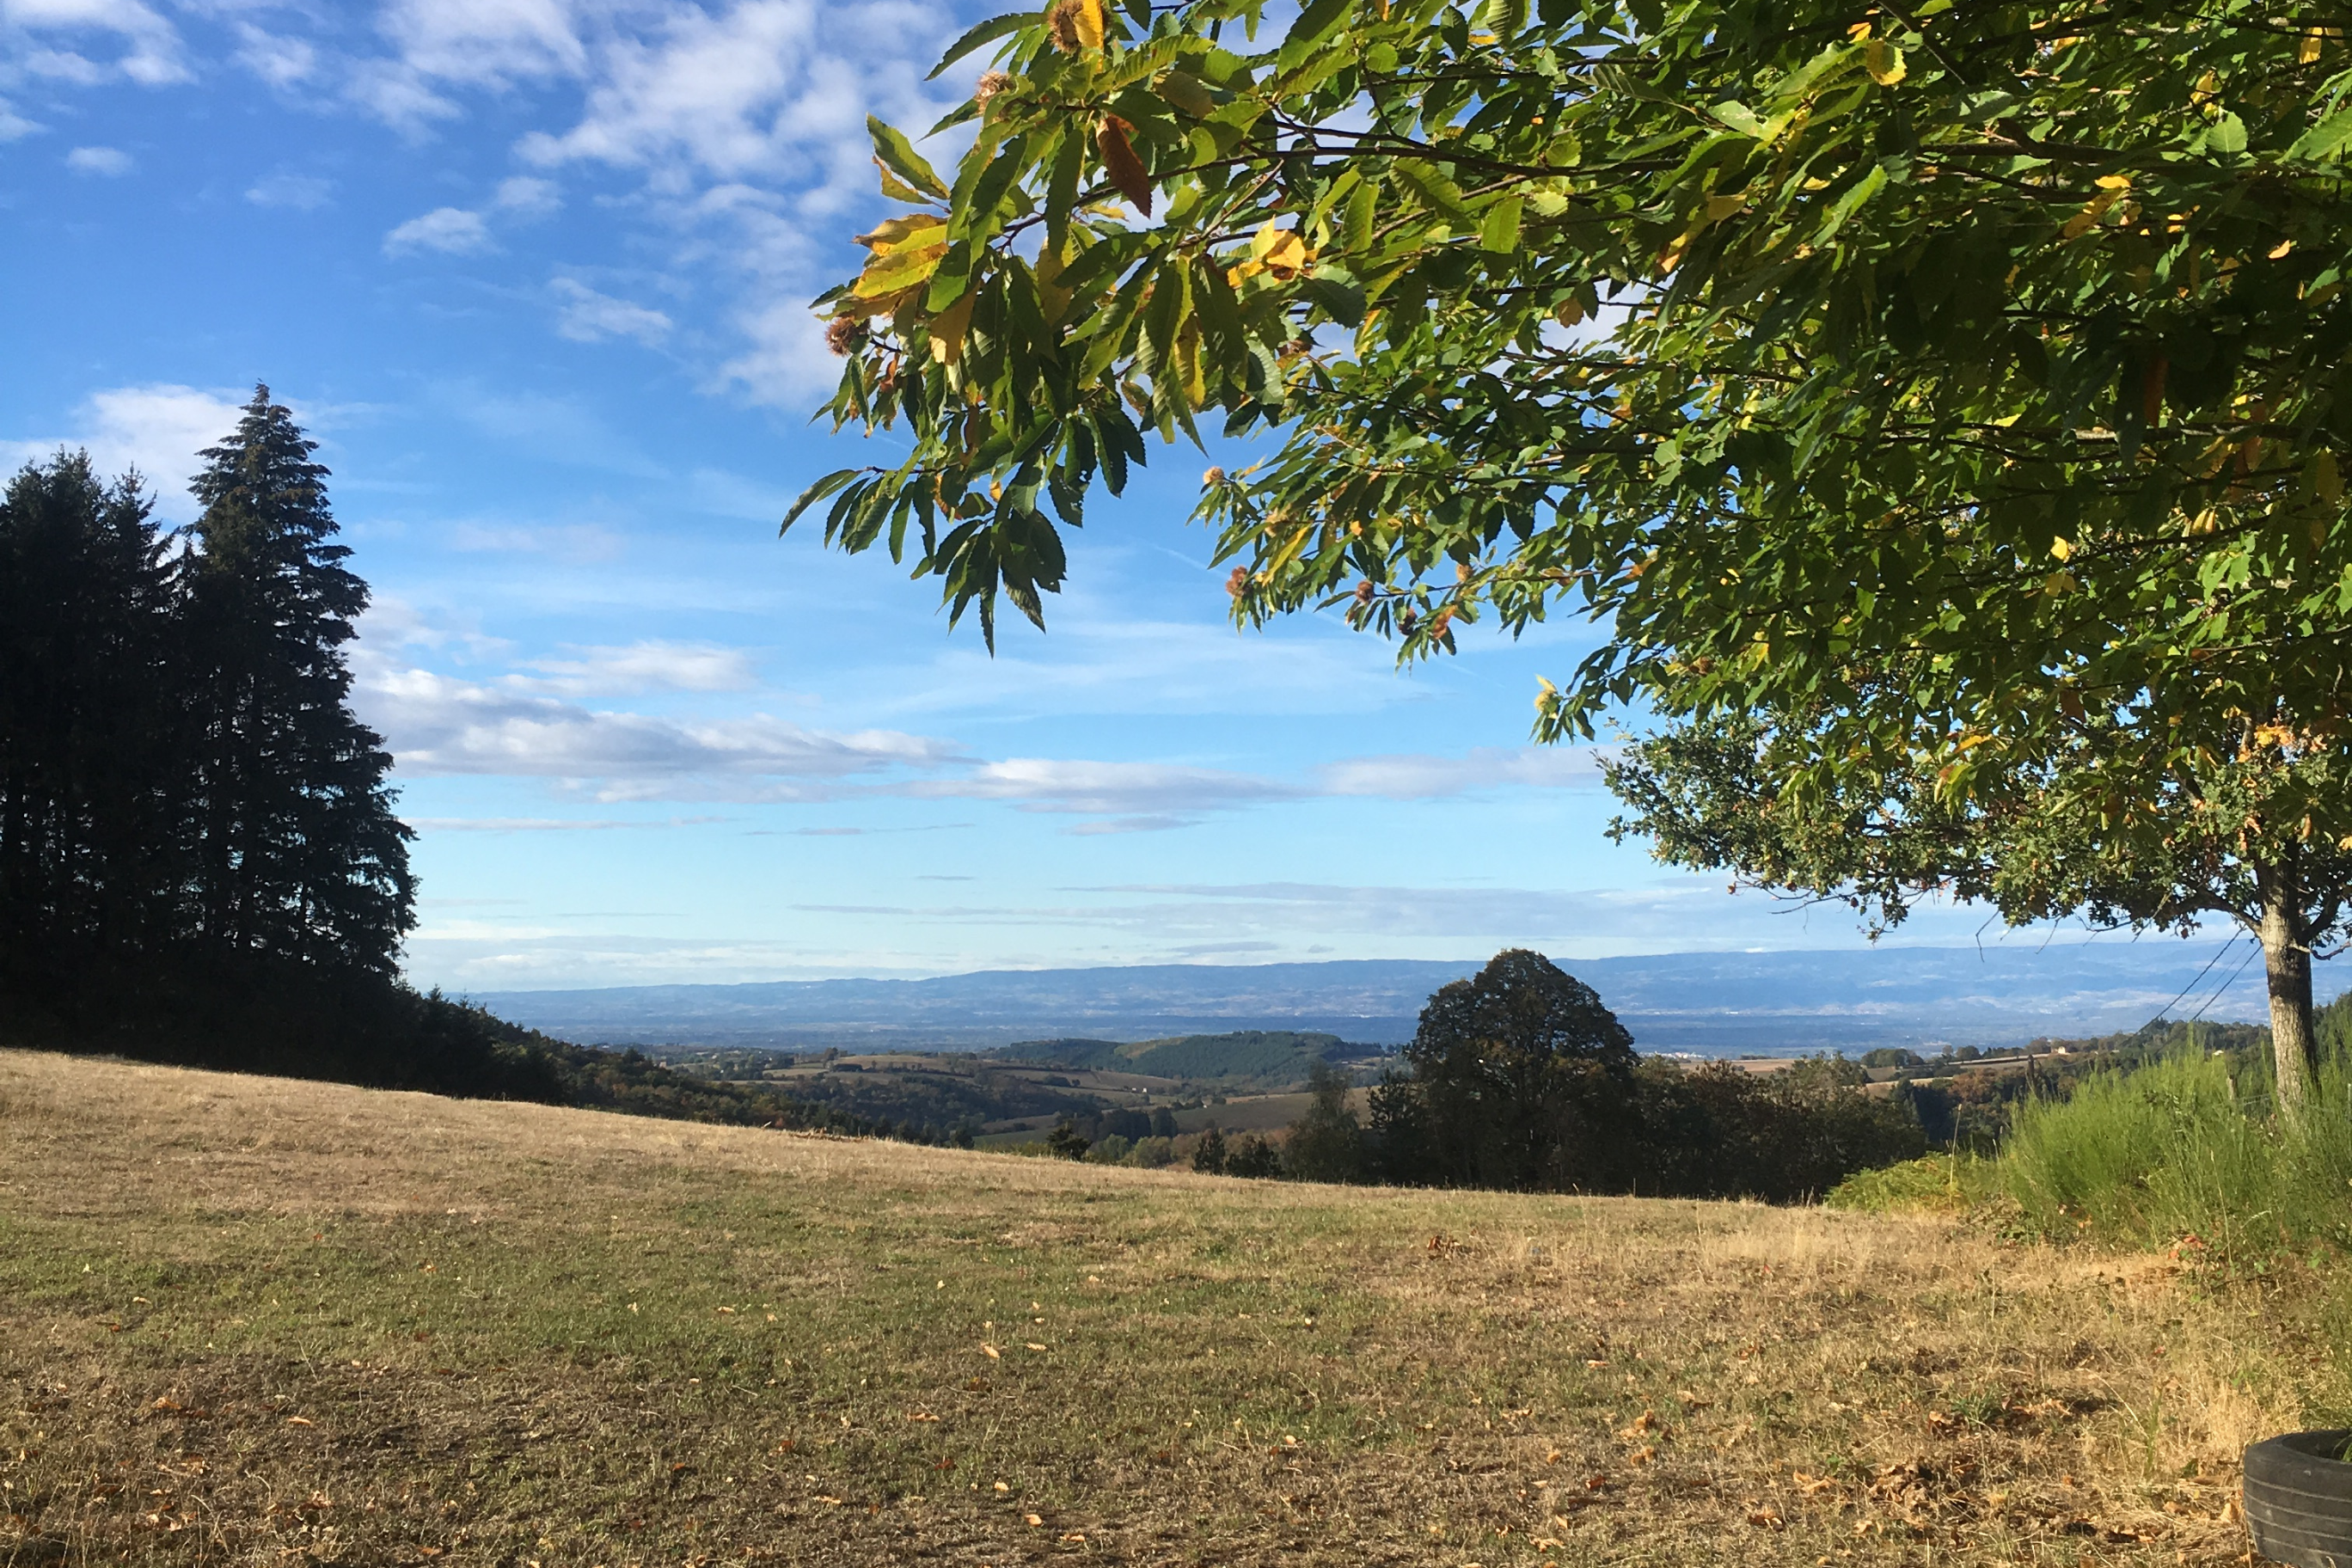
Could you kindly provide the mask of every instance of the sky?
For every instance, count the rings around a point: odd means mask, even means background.
[[[261,381],[320,441],[338,519],[375,598],[352,654],[358,710],[387,737],[422,887],[410,974],[457,992],[1139,963],[1478,957],[1517,944],[1570,957],[1710,949],[1860,946],[1850,916],[1790,909],[1654,864],[1640,843],[1613,844],[1591,751],[1528,745],[1538,676],[1565,674],[1594,635],[1571,619],[1519,640],[1466,635],[1459,657],[1401,672],[1388,646],[1323,616],[1236,631],[1206,531],[1187,521],[1203,468],[1246,454],[1162,447],[1122,501],[1093,507],[1043,635],[1011,616],[994,658],[884,553],[845,558],[775,525],[802,486],[873,449],[810,419],[838,374],[805,301],[859,265],[850,236],[884,216],[863,124],[869,111],[919,132],[966,90],[981,59],[927,83],[930,64],[983,6],[788,0],[0,0],[1,458],[12,466],[70,445],[148,477],[165,521],[188,521],[187,474]],[[1982,914],[1951,910],[1916,918],[1906,941],[1969,941]]]

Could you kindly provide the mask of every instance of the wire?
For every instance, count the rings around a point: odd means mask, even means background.
[[[2256,943],[2230,976],[2207,1000],[2189,1021],[2193,1023],[2202,1016],[2205,1011],[2224,994],[2261,952],[2260,944]]]
[[[2227,953],[2244,932],[2236,931],[2183,991],[2149,1020],[2151,1025],[2162,1022],[2168,1014],[2198,987],[2221,957]]]

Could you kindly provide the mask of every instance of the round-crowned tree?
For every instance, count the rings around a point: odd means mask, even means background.
[[[1498,954],[1478,975],[1438,990],[1422,1013],[1416,1034],[1403,1053],[1411,1075],[1392,1074],[1372,1095],[1372,1115],[1382,1163],[1391,1177],[1452,1185],[1556,1190],[1619,1187],[1633,1146],[1627,1133],[1634,1096],[1633,1038],[1592,990],[1537,952],[1513,949]]]

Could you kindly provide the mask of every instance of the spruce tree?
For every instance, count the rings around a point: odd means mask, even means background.
[[[207,463],[191,487],[204,507],[181,568],[194,740],[197,920],[206,942],[224,953],[293,959],[316,967],[394,974],[400,941],[414,923],[414,889],[406,855],[410,832],[394,816],[382,738],[358,721],[347,703],[352,679],[344,650],[369,600],[365,584],[347,568],[312,442],[259,385],[231,437],[202,454]]]
[[[135,473],[103,485],[85,453],[59,452],[48,462],[22,468],[0,499],[0,984],[54,1007],[136,961],[143,946],[171,932],[175,886],[173,712],[163,686],[168,621],[163,546]]]

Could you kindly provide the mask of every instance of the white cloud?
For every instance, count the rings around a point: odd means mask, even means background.
[[[538,672],[535,677],[509,676],[506,682],[516,689],[570,696],[614,695],[665,690],[710,692],[752,689],[758,685],[757,672],[747,649],[644,639],[626,646],[567,647],[567,657],[523,661],[522,668]]]
[[[39,124],[16,113],[5,99],[0,99],[0,144],[11,142],[30,134],[41,129]]]
[[[0,28],[28,39],[51,35],[113,34],[121,50],[111,62],[94,61],[76,50],[37,46],[21,54],[18,63],[37,75],[85,82],[121,77],[142,85],[160,86],[193,79],[183,59],[181,39],[169,21],[140,0],[0,0]]]
[[[527,216],[539,216],[551,214],[561,207],[560,191],[553,182],[541,178],[524,176],[514,176],[502,181],[494,195],[493,205],[497,209]]]
[[[490,213],[508,214],[525,220],[548,216],[561,207],[559,189],[550,181],[520,175],[503,181],[484,210],[444,206],[403,223],[388,233],[383,245],[386,255],[400,255],[427,249],[453,255],[477,254],[498,248],[489,226]]]
[[[576,563],[614,560],[625,552],[626,542],[620,533],[595,524],[541,526],[486,524],[468,522],[456,525],[449,536],[450,548],[460,552],[543,555]]]
[[[378,27],[397,48],[400,66],[418,76],[455,82],[496,86],[523,79],[578,74],[586,62],[586,50],[562,0],[394,0],[383,11]]]
[[[331,199],[333,182],[323,177],[279,172],[258,179],[245,194],[246,199],[256,205],[307,211],[312,211],[323,206]]]
[[[1005,800],[1026,811],[1089,815],[1124,819],[1118,831],[1188,826],[1203,812],[1301,798],[1311,791],[1260,775],[1164,763],[1045,759],[1012,759],[982,764],[963,778],[918,782],[905,786],[906,793],[919,796]]]
[[[120,176],[130,173],[133,165],[131,156],[122,150],[108,146],[84,146],[70,150],[65,160],[68,168],[79,174],[109,177]]]
[[[491,833],[605,831],[708,825],[727,820],[721,817],[699,816],[656,820],[532,818],[407,818],[406,825],[419,832],[481,832]]]
[[[714,380],[721,386],[739,386],[759,403],[793,406],[816,395],[830,391],[842,374],[842,362],[826,348],[824,323],[796,298],[767,304],[745,315],[738,324],[751,346],[721,364]]]
[[[891,731],[821,731],[763,715],[709,721],[691,721],[590,709],[550,698],[529,696],[369,658],[363,647],[355,658],[355,705],[363,718],[384,732],[404,770],[412,773],[527,776],[593,783],[596,795],[608,800],[678,798],[820,799],[839,781],[905,767],[931,768],[954,761],[956,749],[943,741]]]
[[[308,41],[270,33],[251,24],[240,22],[237,28],[242,44],[236,56],[238,62],[272,87],[286,89],[312,79],[320,69],[319,51]]]
[[[794,87],[814,79],[814,7],[803,0],[749,0],[722,16],[688,7],[670,13],[660,37],[614,39],[577,126],[559,137],[536,132],[523,142],[523,155],[546,165],[584,160],[635,167],[681,160],[723,175],[772,170],[781,153]]]
[[[236,428],[244,399],[236,395],[169,384],[107,389],[94,394],[83,405],[74,437],[0,442],[0,453],[13,464],[44,459],[61,447],[86,447],[101,473],[111,475],[133,468],[144,476],[156,496],[158,514],[169,521],[184,521],[195,511],[184,487],[200,465],[199,450],[215,445]]]
[[[480,213],[452,207],[442,207],[398,225],[386,235],[383,247],[389,256],[427,249],[448,254],[474,254],[493,248],[495,243]]]
[[[571,278],[557,278],[550,288],[562,302],[557,327],[560,335],[576,342],[595,342],[613,337],[629,337],[649,347],[658,344],[673,329],[671,318],[662,311],[599,292]]]
[[[1477,748],[1460,758],[1410,754],[1351,758],[1323,765],[1316,771],[1323,791],[1332,795],[1419,799],[1450,796],[1478,789],[1506,786],[1552,788],[1574,787],[1599,783],[1600,751],[1586,747],[1527,747],[1519,748]]]

